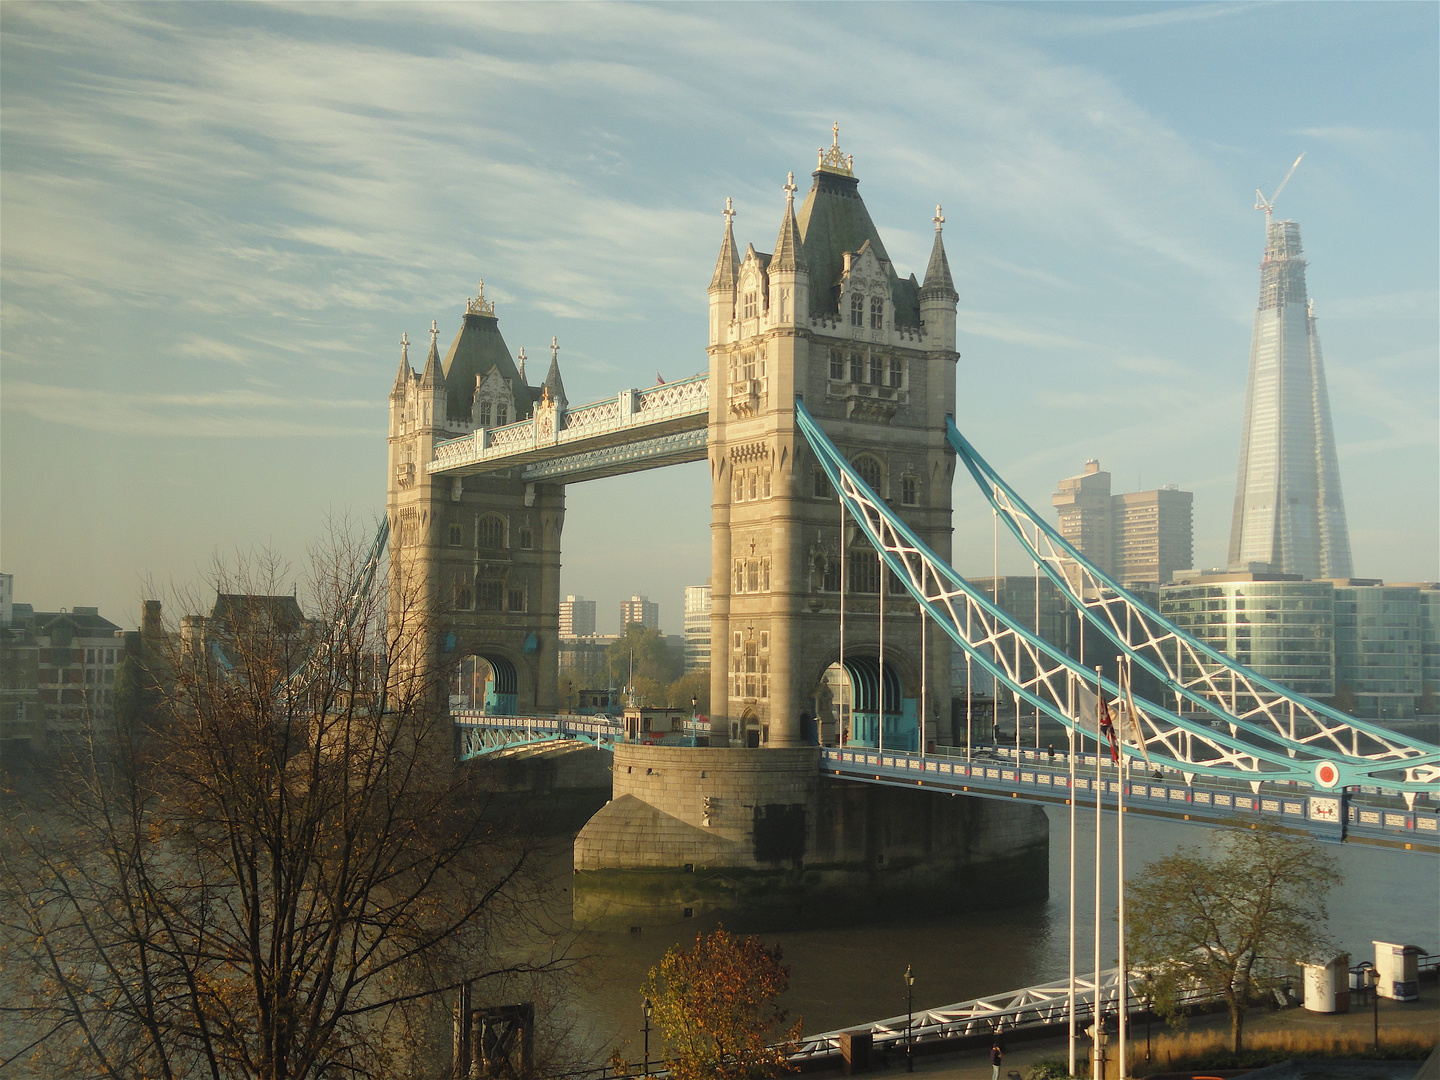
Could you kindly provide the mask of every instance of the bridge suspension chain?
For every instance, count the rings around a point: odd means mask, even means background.
[[[1070,704],[1070,682],[1095,683],[1098,676],[1009,616],[932,551],[879,499],[825,434],[801,402],[796,402],[796,421],[851,516],[926,613],[983,669],[1019,698],[1069,728],[1095,738],[1096,732]],[[1373,760],[1290,739],[1284,729],[1266,730],[1249,720],[1232,717],[1206,701],[1205,708],[1227,720],[1228,732],[1138,698],[1125,753],[1157,756],[1189,777],[1195,774],[1315,783],[1318,763],[1331,762],[1337,784],[1382,784],[1420,792],[1440,788],[1422,767],[1440,760],[1440,752],[1432,747],[1429,761],[1410,760],[1404,779],[1390,775],[1400,762],[1392,758]],[[1106,698],[1118,703],[1122,695],[1114,681],[1097,679]],[[1135,651],[1107,633],[1123,654],[1133,656]],[[1053,566],[1041,563],[1049,576],[1057,572]],[[1072,592],[1062,590],[1062,595],[1075,605]],[[1020,502],[1011,491],[1008,506]],[[1006,514],[1013,532],[1018,522]],[[1160,617],[1144,608],[1151,619]]]
[[[1429,786],[1440,780],[1440,748],[1409,742],[1388,729],[1357,719],[1262,676],[1188,633],[1148,607],[1083,556],[1030,508],[948,420],[949,441],[995,510],[1070,605],[1127,656],[1161,682],[1167,690],[1226,724],[1233,734],[1242,729],[1259,738],[1281,738],[1289,753],[1305,751],[1329,758],[1341,757],[1369,771],[1381,767],[1402,768],[1405,780]]]

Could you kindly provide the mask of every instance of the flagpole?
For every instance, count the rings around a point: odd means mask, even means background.
[[[1075,859],[1076,855],[1076,773],[1075,734],[1073,723],[1075,716],[1075,674],[1067,669],[1067,714],[1073,722],[1067,731],[1069,738],[1069,799],[1069,851],[1068,872],[1069,911],[1068,936],[1069,948],[1068,1019],[1068,1076],[1076,1075],[1076,1028],[1075,1005],[1076,955],[1075,927],[1076,917]]]
[[[1104,690],[1101,680],[1102,670],[1098,665],[1095,669],[1097,680],[1096,721],[1095,842],[1093,933],[1094,989],[1092,1016],[1094,1036],[1092,1040],[1092,1080],[1103,1080],[1101,1073],[1101,920],[1102,886],[1101,862],[1102,852],[1102,818],[1103,786],[1101,743],[1101,718],[1104,705]]]
[[[1128,984],[1126,960],[1125,913],[1124,802],[1127,758],[1124,752],[1125,725],[1136,722],[1129,704],[1133,699],[1131,692],[1131,666],[1128,658],[1117,657],[1117,674],[1123,673],[1125,718],[1119,731],[1120,759],[1118,764],[1119,780],[1117,798],[1117,878],[1118,899],[1117,916],[1119,937],[1118,946],[1119,985],[1118,990],[1118,1053],[1117,1064],[1119,1080],[1125,1080],[1127,1073],[1127,994]]]

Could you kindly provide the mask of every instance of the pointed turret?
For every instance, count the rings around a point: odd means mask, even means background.
[[[722,213],[725,218],[725,229],[721,248],[709,288],[710,324],[709,342],[713,345],[725,339],[730,325],[735,316],[739,262],[733,232],[733,200],[727,196],[725,209]]]
[[[401,345],[402,349],[399,368],[392,392],[392,398],[403,399],[414,374],[408,362],[408,334],[402,333]]]
[[[768,311],[773,322],[778,324],[791,323],[809,312],[809,266],[804,254],[803,243],[795,214],[794,196],[797,189],[791,172],[783,189],[786,194],[786,205],[774,252],[767,267],[767,279],[769,292]]]
[[[794,183],[794,173],[790,172],[784,189],[786,193],[786,206],[779,234],[769,268],[772,273],[778,271],[808,271],[808,266],[805,260],[800,234],[794,211],[794,194],[797,189]]]
[[[549,397],[556,402],[562,411],[566,409],[568,404],[563,385],[558,364],[558,339],[552,336],[551,350],[552,360],[543,385],[544,389],[548,391]]]
[[[430,347],[420,384],[420,390],[433,390],[441,388],[443,384],[440,360],[438,353],[437,339],[438,331],[436,323],[432,320]]]
[[[944,218],[941,212],[941,207],[937,205],[934,221],[935,225],[935,238],[920,294],[922,301],[930,295],[943,296],[953,302],[958,301],[958,294],[955,289],[943,242],[943,228]]]
[[[945,219],[938,204],[934,215],[935,237],[923,284],[918,291],[918,305],[927,349],[953,353],[956,343],[956,308],[958,300],[943,243],[943,226]]]
[[[737,278],[739,263],[733,232],[733,219],[735,215],[732,198],[726,197],[726,209],[722,212],[726,219],[725,232],[716,266],[709,289],[712,294],[718,291],[734,292]]]

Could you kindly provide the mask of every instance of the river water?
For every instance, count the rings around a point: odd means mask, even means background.
[[[900,909],[885,924],[761,934],[766,943],[779,943],[790,968],[791,989],[783,1000],[792,1017],[803,1017],[805,1032],[823,1031],[905,1013],[904,970],[913,965],[915,1008],[929,1008],[1067,977],[1068,809],[1051,807],[1049,901],[944,917],[910,918]],[[1317,845],[1317,849],[1335,857],[1344,880],[1329,896],[1330,935],[1358,961],[1373,957],[1372,939],[1417,944],[1432,953],[1440,949],[1440,860],[1427,855],[1354,845]],[[648,929],[639,934],[583,932],[577,949],[590,957],[566,1013],[577,1019],[573,1035],[590,1048],[624,1043],[632,1060],[640,1058],[641,984],[672,943],[691,943],[701,926],[689,923],[669,929]],[[1126,877],[1141,873],[1145,864],[1186,845],[1206,848],[1218,832],[1191,824],[1126,818]],[[1093,968],[1094,813],[1077,813],[1077,971]],[[1114,814],[1103,820],[1102,967],[1116,964]]]

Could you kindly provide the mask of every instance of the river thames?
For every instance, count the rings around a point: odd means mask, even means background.
[[[915,1008],[930,1008],[1067,977],[1068,811],[1050,807],[1050,888],[1047,902],[949,916],[910,918],[900,909],[886,923],[760,934],[767,943],[779,943],[791,972],[791,989],[783,1000],[792,1018],[803,1017],[805,1032],[822,1031],[905,1013],[904,970],[913,965]],[[1355,962],[1373,958],[1372,939],[1415,944],[1432,953],[1440,949],[1440,860],[1428,855],[1359,846],[1316,844],[1316,849],[1335,857],[1344,880],[1329,896],[1330,934]],[[672,943],[691,943],[703,925],[688,923],[638,934],[581,932],[577,950],[590,958],[565,1012],[575,1022],[571,1032],[581,1046],[597,1047],[629,1042],[624,1051],[632,1060],[641,1057],[642,983]],[[1134,879],[1147,863],[1186,845],[1205,847],[1219,833],[1201,826],[1126,818],[1126,871]],[[1080,808],[1076,831],[1077,972],[1093,967],[1094,815]],[[1102,964],[1111,967],[1116,961],[1114,814],[1104,817]]]

